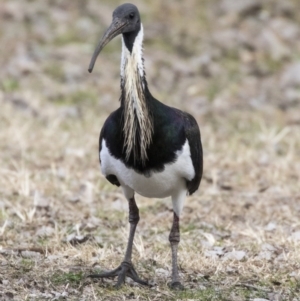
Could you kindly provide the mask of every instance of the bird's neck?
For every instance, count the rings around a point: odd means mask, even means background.
[[[126,160],[128,161],[132,155],[134,162],[145,164],[148,158],[147,154],[147,150],[152,141],[153,127],[152,119],[148,101],[147,84],[145,77],[143,58],[143,27],[141,23],[140,29],[137,33],[123,34],[122,47],[121,70],[121,89],[122,93],[121,98],[121,105],[124,111],[124,127],[123,129],[125,141],[124,147],[126,152]]]

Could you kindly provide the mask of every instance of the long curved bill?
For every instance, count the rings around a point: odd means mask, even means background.
[[[125,21],[120,21],[122,20],[115,18],[117,19],[114,19],[109,27],[106,31],[96,48],[93,54],[88,70],[91,73],[93,69],[94,65],[99,54],[106,44],[107,44],[115,37],[121,33],[122,33],[122,29],[127,25],[127,22]]]

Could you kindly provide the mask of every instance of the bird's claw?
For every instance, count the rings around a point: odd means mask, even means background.
[[[87,277],[94,278],[107,278],[114,277],[118,276],[118,279],[116,285],[115,283],[115,288],[120,288],[125,281],[125,277],[127,276],[131,278],[134,281],[142,285],[149,285],[147,281],[140,279],[131,262],[123,261],[120,266],[115,269],[111,271],[104,272],[99,274],[92,274],[87,276]]]
[[[172,282],[168,284],[169,288],[173,290],[184,290],[184,286],[178,281],[174,282]]]

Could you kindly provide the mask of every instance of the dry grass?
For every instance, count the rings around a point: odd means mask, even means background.
[[[5,1],[0,4],[0,41],[6,48],[0,59],[0,108],[0,300],[160,300],[251,300],[257,298],[272,300],[300,300],[300,221],[300,159],[299,100],[283,107],[285,91],[280,79],[288,66],[296,62],[300,54],[299,42],[287,43],[292,54],[275,59],[268,50],[257,50],[254,54],[243,49],[225,50],[210,38],[225,28],[245,28],[253,16],[244,21],[235,21],[236,15],[219,13],[220,1],[186,1],[179,3],[153,1],[150,6],[145,0],[140,5],[145,23],[146,43],[145,47],[146,69],[150,88],[158,99],[193,113],[201,127],[205,159],[204,177],[199,191],[187,199],[181,222],[181,241],[179,253],[181,275],[187,289],[182,292],[172,292],[167,287],[170,275],[170,254],[168,236],[171,224],[171,201],[137,197],[141,216],[135,241],[134,262],[141,275],[156,284],[152,289],[137,286],[130,282],[119,291],[112,289],[113,281],[95,282],[83,279],[91,271],[116,267],[121,261],[126,243],[128,230],[126,201],[119,190],[108,183],[100,173],[98,163],[98,135],[103,122],[110,112],[117,107],[119,94],[118,73],[119,42],[112,42],[99,60],[92,76],[86,70],[96,39],[110,20],[110,14],[119,1],[89,1],[87,7],[81,0],[66,4],[62,1]],[[198,62],[200,54],[210,53],[215,56],[207,65]],[[279,17],[271,11],[271,18],[285,18],[295,25],[300,15]],[[245,71],[249,67],[260,68],[262,63],[267,70],[266,74]],[[262,12],[268,12],[276,1],[267,1]],[[184,46],[178,42],[181,36],[184,40]]]

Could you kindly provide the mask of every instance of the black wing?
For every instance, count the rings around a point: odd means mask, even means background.
[[[101,166],[101,161],[100,154],[102,147],[102,142],[103,138],[106,138],[107,141],[107,136],[112,135],[110,136],[116,135],[116,128],[117,126],[118,128],[118,122],[116,126],[115,119],[118,120],[119,120],[119,110],[116,110],[107,118],[101,130],[99,138],[99,158],[100,164]],[[106,176],[106,178],[110,183],[119,187],[120,185],[120,183],[117,177],[113,174],[110,174]]]
[[[202,177],[203,169],[203,154],[199,127],[194,117],[187,113],[184,113],[184,124],[185,132],[190,148],[192,162],[195,170],[195,176],[191,181],[187,181],[187,185],[188,191],[190,195],[194,193],[198,188]]]

